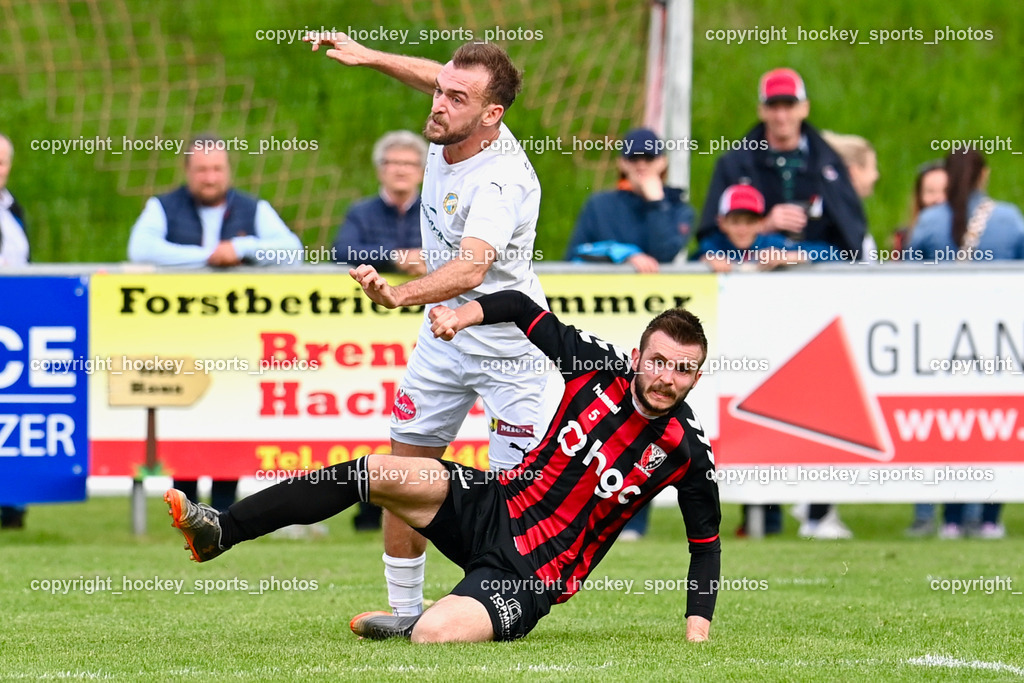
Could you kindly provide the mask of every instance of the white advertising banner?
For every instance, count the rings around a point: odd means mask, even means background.
[[[725,275],[720,278],[718,349],[734,368],[719,375],[719,438],[715,447],[723,500],[752,503],[817,502],[1003,502],[1024,500],[1024,306],[1024,275],[1002,270],[989,273],[945,269],[864,273],[861,266],[851,266],[851,273],[780,273]]]

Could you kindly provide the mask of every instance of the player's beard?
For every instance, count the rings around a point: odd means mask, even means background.
[[[634,378],[634,384],[635,388],[634,395],[638,403],[642,406],[644,410],[650,414],[660,416],[669,414],[675,411],[685,400],[690,390],[684,391],[674,403],[667,409],[662,409],[655,406],[648,400],[646,394],[653,386],[653,382],[644,386],[640,374]]]
[[[460,128],[453,130],[449,129],[444,122],[430,116],[424,126],[423,135],[429,142],[440,145],[450,145],[459,143],[467,139],[476,129],[479,125],[482,118],[482,114]],[[428,128],[431,121],[444,130],[440,133],[428,133]]]

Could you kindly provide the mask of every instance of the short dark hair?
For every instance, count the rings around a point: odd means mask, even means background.
[[[511,106],[522,87],[522,74],[517,69],[504,49],[492,43],[466,43],[456,50],[452,58],[453,65],[458,68],[483,67],[489,73],[489,81],[483,95],[487,102],[501,104],[506,110]]]
[[[639,347],[641,354],[646,347],[649,339],[652,334],[659,331],[663,332],[676,342],[683,345],[699,345],[702,351],[702,361],[707,357],[708,343],[703,327],[698,317],[691,312],[681,308],[675,308],[663,312],[654,318],[648,325],[642,334]]]

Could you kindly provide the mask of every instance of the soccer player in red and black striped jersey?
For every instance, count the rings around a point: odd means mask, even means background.
[[[518,291],[488,294],[453,310],[439,305],[430,311],[434,336],[449,340],[462,329],[474,325],[512,322],[559,367],[566,383],[562,400],[541,442],[515,468],[496,474],[433,459],[372,455],[283,482],[236,503],[223,514],[192,502],[173,489],[166,494],[174,526],[181,530],[196,561],[210,560],[237,543],[291,524],[321,521],[362,500],[381,505],[408,522],[467,573],[461,583],[420,616],[402,617],[383,612],[358,615],[350,626],[359,635],[372,638],[406,636],[417,642],[512,640],[526,635],[554,604],[570,599],[601,560],[629,518],[666,486],[676,486],[689,544],[690,559],[686,604],[686,637],[694,642],[708,639],[720,570],[720,508],[710,443],[685,399],[698,380],[708,344],[699,320],[686,310],[672,309],[652,319],[630,357],[605,342],[565,324]]]

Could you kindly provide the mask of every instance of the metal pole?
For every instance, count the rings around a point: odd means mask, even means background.
[[[692,53],[693,49],[693,0],[669,0],[667,18],[666,62],[663,103],[665,124],[664,139],[673,142],[676,148],[668,147],[668,185],[690,191],[690,145],[683,143],[690,140],[691,132]]]
[[[156,451],[157,447],[156,434],[156,412],[154,407],[147,407],[147,416],[146,455],[145,465],[137,474],[133,482],[131,512],[133,533],[138,536],[146,534],[147,524],[146,496],[144,486],[145,478],[148,474],[154,471],[156,466]]]

